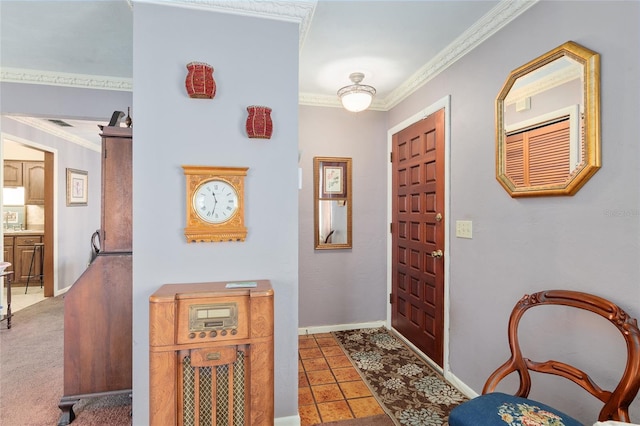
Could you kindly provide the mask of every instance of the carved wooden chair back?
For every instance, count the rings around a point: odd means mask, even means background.
[[[612,420],[629,421],[628,407],[635,397],[640,387],[640,332],[636,320],[615,304],[598,296],[580,292],[560,290],[553,290],[539,292],[522,298],[513,309],[509,322],[508,333],[512,357],[490,376],[483,389],[483,394],[494,391],[499,381],[512,372],[518,371],[520,376],[520,386],[516,395],[527,398],[531,387],[531,379],[529,371],[559,375],[574,382],[604,403],[598,420]],[[622,334],[626,342],[628,357],[625,370],[616,388],[612,391],[603,390],[595,384],[588,374],[566,363],[551,360],[539,363],[523,357],[519,344],[517,331],[520,320],[525,312],[532,307],[544,305],[562,305],[579,308],[598,314],[611,322]]]

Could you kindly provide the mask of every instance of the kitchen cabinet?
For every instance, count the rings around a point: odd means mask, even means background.
[[[5,187],[25,187],[25,204],[40,205],[44,205],[44,197],[45,187],[44,182],[45,170],[43,161],[28,161],[4,160],[4,181],[3,183]]]
[[[34,243],[42,243],[43,239],[43,234],[32,234],[21,232],[19,236],[9,235],[5,234],[4,239],[4,260],[13,264],[6,270],[11,271],[15,271],[14,278],[12,281],[14,285],[21,283],[26,283],[29,275],[29,269],[34,250]],[[39,255],[34,260],[32,271],[32,275],[37,275],[43,265]]]
[[[23,186],[23,164],[21,161],[5,160],[4,163],[4,186],[9,187],[18,187]]]
[[[45,191],[45,186],[44,181],[45,173],[44,162],[23,162],[23,184],[25,188],[25,204],[36,205],[44,205]]]
[[[14,236],[14,254],[15,266],[14,270],[15,282],[26,283],[29,275],[29,270],[34,251],[34,243],[42,243],[42,236],[34,236],[36,235],[26,236]],[[32,268],[32,275],[37,275],[42,267],[42,261],[40,256],[36,256]]]

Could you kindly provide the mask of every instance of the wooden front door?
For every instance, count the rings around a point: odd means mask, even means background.
[[[439,366],[443,366],[444,307],[444,235],[445,229],[444,206],[444,108],[395,134],[392,139],[392,289],[392,327],[405,337]]]

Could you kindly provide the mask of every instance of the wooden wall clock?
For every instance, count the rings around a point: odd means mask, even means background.
[[[186,179],[186,225],[184,233],[188,243],[199,242],[244,241],[248,232],[244,224],[244,179],[247,173],[248,167],[182,166]]]

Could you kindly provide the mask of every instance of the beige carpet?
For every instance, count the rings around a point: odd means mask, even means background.
[[[7,329],[6,321],[0,322],[0,424],[14,426],[45,426],[57,425],[61,412],[58,405],[63,394],[63,344],[64,302],[62,296],[54,297],[17,311],[12,319],[12,329]],[[124,396],[80,400],[75,406],[76,419],[71,425],[79,426],[130,425],[130,397]]]

